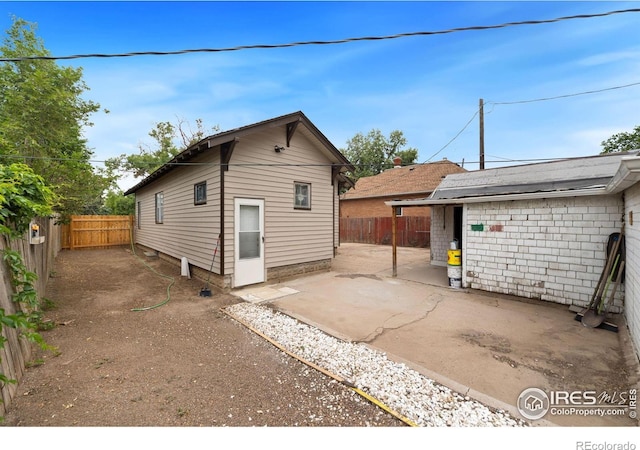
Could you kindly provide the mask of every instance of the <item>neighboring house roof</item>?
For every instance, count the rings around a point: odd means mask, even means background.
[[[376,175],[358,179],[354,187],[341,196],[341,200],[347,200],[364,198],[387,197],[411,194],[429,195],[439,185],[445,176],[455,173],[466,172],[466,170],[454,163],[445,159],[441,161],[431,163],[394,167]]]
[[[341,182],[353,185],[351,181],[344,173],[355,170],[349,161],[302,112],[298,111],[293,113],[277,117],[260,122],[212,135],[187,148],[148,176],[139,183],[125,192],[124,195],[128,195],[149,184],[180,165],[187,162],[196,156],[208,150],[225,145],[232,145],[243,137],[266,129],[286,125],[286,143],[288,147],[290,140],[296,132],[302,132],[301,125],[308,131],[304,134],[319,143],[325,150],[329,159],[335,166],[339,172],[337,175]]]
[[[391,206],[407,205],[411,203],[417,205],[481,202],[487,201],[607,194],[621,191],[620,186],[613,187],[614,181],[620,178],[619,172],[621,168],[629,166],[640,159],[635,151],[566,159],[555,161],[472,171],[461,174],[453,174],[446,177],[429,198],[386,203]]]

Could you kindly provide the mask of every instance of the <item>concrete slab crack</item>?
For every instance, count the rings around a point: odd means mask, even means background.
[[[366,278],[381,281],[381,280],[377,275],[373,274],[348,273],[350,274],[341,274],[334,276],[337,278],[348,278],[352,279],[359,278]]]
[[[404,313],[400,313],[394,314],[385,320],[385,322],[373,332],[361,340],[357,340],[356,342],[371,344],[381,336],[387,332],[397,330],[409,325],[411,325],[427,318],[429,314],[434,311],[443,299],[440,294],[430,295],[429,300],[435,301],[433,305],[430,309],[424,311],[421,315],[416,317],[412,320],[393,326],[385,325],[398,317],[404,315]]]

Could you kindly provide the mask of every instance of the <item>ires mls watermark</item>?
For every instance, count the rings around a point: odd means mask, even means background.
[[[585,390],[567,391],[559,390],[546,392],[538,388],[527,388],[518,396],[517,407],[521,415],[530,420],[537,420],[549,414],[556,416],[574,415],[589,416],[627,416],[633,419],[637,418],[637,389],[633,388],[626,391],[605,391]]]

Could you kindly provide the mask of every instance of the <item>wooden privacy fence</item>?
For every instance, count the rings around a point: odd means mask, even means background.
[[[340,238],[341,242],[352,243],[362,243],[380,245],[391,245],[392,241],[392,217],[373,217],[371,218],[340,218]],[[397,245],[403,247],[430,247],[430,232],[431,218],[423,216],[401,216],[397,218]]]
[[[71,217],[70,223],[62,226],[61,245],[62,249],[104,248],[113,246],[130,245],[134,221],[134,216],[124,215],[76,215]]]
[[[60,250],[60,226],[56,224],[56,218],[37,218],[33,221],[38,224],[40,232],[45,239],[39,243],[31,243],[26,232],[23,239],[10,239],[0,236],[0,253],[9,250],[17,251],[21,255],[27,270],[36,274],[37,278],[34,283],[34,287],[40,299],[44,298],[46,285],[50,274],[54,267],[54,261]],[[22,337],[18,329],[0,326],[0,334],[6,340],[0,350],[0,372],[10,379],[20,381],[26,372],[26,364],[32,359],[32,347],[30,342]],[[7,264],[1,263],[0,268],[0,308],[4,309],[6,315],[22,311],[20,304],[13,301],[15,289],[11,282],[11,273]],[[4,415],[17,394],[19,384],[9,383],[0,383],[0,419]]]

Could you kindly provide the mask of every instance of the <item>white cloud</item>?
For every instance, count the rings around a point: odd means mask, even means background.
[[[640,49],[631,48],[624,50],[600,53],[583,58],[578,60],[576,63],[583,66],[593,66],[617,63],[631,63],[636,64],[640,58]]]
[[[278,82],[267,80],[262,81],[246,82],[217,81],[210,82],[206,90],[213,95],[211,100],[221,102],[241,101],[256,100],[263,98],[275,97],[288,92],[288,89]]]

